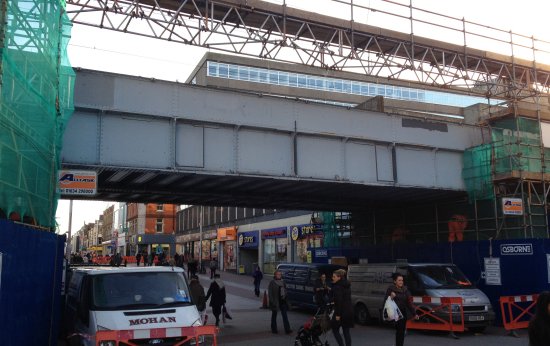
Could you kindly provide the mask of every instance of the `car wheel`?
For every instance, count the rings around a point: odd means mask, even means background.
[[[371,318],[369,312],[367,308],[364,304],[357,304],[354,311],[355,315],[355,319],[358,324],[362,325],[366,325],[370,322]]]

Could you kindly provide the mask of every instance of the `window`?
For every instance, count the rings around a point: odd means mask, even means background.
[[[163,219],[161,218],[157,218],[156,221],[156,232],[159,233],[163,232]]]
[[[217,64],[210,62],[209,61],[207,65],[208,67],[208,76],[212,76],[216,77],[218,73],[217,72]]]
[[[165,209],[163,209],[163,204],[157,204],[157,212],[161,212]]]

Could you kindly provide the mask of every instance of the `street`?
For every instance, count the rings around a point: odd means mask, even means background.
[[[279,334],[273,335],[270,331],[270,323],[271,311],[260,308],[263,300],[254,296],[251,277],[225,273],[220,273],[226,285],[227,297],[227,304],[232,314],[233,319],[221,324],[219,336],[220,345],[252,345],[273,346],[294,345],[294,340],[296,333],[289,335],[283,334],[282,319],[278,317]],[[484,334],[462,333],[457,334],[459,339],[455,340],[445,333],[433,332],[409,331],[405,341],[406,346],[426,346],[447,345],[460,346],[464,345],[503,346],[527,345],[527,331],[519,331],[519,338],[508,336],[505,330],[501,327],[490,327]],[[352,340],[355,345],[394,346],[394,330],[388,326],[356,326],[352,330]],[[296,332],[300,326],[306,322],[311,315],[310,311],[295,309],[289,313],[289,318],[292,329]],[[206,290],[210,280],[208,276],[201,275],[200,279]],[[270,278],[266,275],[262,283],[262,296],[269,283]],[[330,345],[337,345],[332,333],[328,333],[327,337]],[[213,315],[209,312],[209,323],[213,323]]]

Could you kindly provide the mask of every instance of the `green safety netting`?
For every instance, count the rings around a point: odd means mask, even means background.
[[[0,209],[7,216],[15,219],[26,220],[48,227],[55,227],[55,213],[58,197],[56,193],[57,171],[60,165],[60,152],[64,129],[73,110],[73,88],[75,76],[67,58],[67,47],[70,36],[71,24],[64,11],[64,5],[57,0],[36,0],[24,1],[10,0],[1,4],[7,8],[0,15],[3,25],[0,29],[0,37],[4,40],[1,47],[0,146]]]
[[[491,142],[467,149],[464,154],[463,177],[470,200],[494,198],[493,175],[506,174],[513,172],[550,173],[550,151],[544,147],[540,135],[540,123],[536,120],[519,117],[514,117],[493,121],[491,131]]]
[[[340,245],[340,240],[338,236],[338,231],[336,223],[335,212],[322,212],[321,217],[323,221],[324,243],[324,247],[334,247]]]

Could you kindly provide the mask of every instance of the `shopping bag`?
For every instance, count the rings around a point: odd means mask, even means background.
[[[222,310],[224,317],[224,318],[229,319],[231,320],[232,318],[230,314],[228,309],[227,309],[226,305],[223,305],[223,309]]]
[[[386,300],[383,311],[383,317],[384,321],[397,321],[403,318],[403,316],[400,310],[396,304],[389,296]]]

